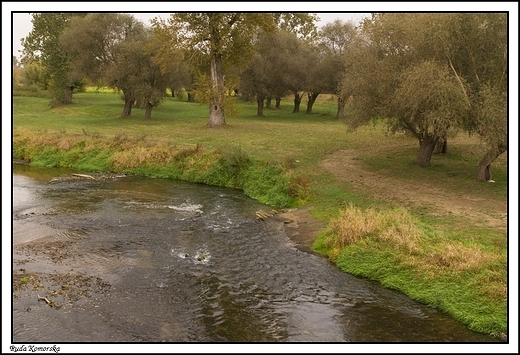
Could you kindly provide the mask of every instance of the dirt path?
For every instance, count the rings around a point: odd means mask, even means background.
[[[332,154],[321,162],[321,167],[343,182],[349,182],[355,188],[371,193],[372,197],[394,201],[398,204],[411,207],[426,207],[430,211],[437,211],[432,213],[439,216],[446,215],[452,215],[458,217],[464,217],[464,220],[476,226],[485,226],[507,230],[507,202],[492,200],[465,195],[458,195],[430,186],[426,186],[407,181],[405,185],[401,180],[371,172],[363,166],[363,162],[356,157],[356,150],[342,150]]]
[[[462,224],[475,226],[490,227],[505,231],[507,230],[507,203],[503,201],[480,198],[474,195],[457,194],[434,187],[407,181],[405,185],[402,180],[369,171],[357,157],[358,153],[354,150],[341,150],[332,154],[321,162],[320,166],[341,181],[350,183],[354,188],[369,194],[373,197],[392,202],[396,205],[412,208],[426,208],[428,215],[444,216],[449,215],[460,218]],[[306,252],[313,253],[312,246],[319,232],[326,228],[326,223],[313,217],[310,211],[310,207],[286,210],[275,216],[275,220],[282,223],[287,234],[297,248]]]

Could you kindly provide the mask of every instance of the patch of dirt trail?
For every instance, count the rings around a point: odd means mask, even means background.
[[[506,230],[507,226],[507,202],[482,198],[475,195],[455,194],[433,186],[428,186],[408,180],[405,182],[397,178],[383,175],[369,171],[358,157],[355,150],[341,150],[332,154],[321,162],[321,167],[342,181],[350,183],[354,188],[370,193],[372,197],[388,201],[394,201],[398,204],[415,208],[427,208],[428,214],[440,216],[445,215],[451,215],[462,218],[473,226],[484,226]]]

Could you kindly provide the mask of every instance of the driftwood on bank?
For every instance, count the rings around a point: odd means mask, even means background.
[[[95,179],[93,180],[97,179],[93,177],[93,176],[85,174],[70,174],[73,176],[82,178]]]

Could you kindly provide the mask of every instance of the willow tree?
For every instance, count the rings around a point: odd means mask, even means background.
[[[64,31],[60,39],[62,46],[75,57],[74,63],[76,70],[94,82],[121,90],[123,94],[124,106],[121,117],[130,116],[133,103],[137,98],[135,87],[139,83],[136,78],[139,74],[139,66],[132,61],[140,60],[146,41],[146,32],[143,24],[131,15],[114,13],[91,13],[82,18],[77,18],[71,21],[71,25]]]
[[[458,125],[458,121],[463,117],[469,107],[464,99],[464,92],[457,81],[446,68],[434,62],[423,62],[409,67],[400,74],[398,86],[391,100],[387,101],[390,128],[395,131],[405,128],[419,140],[419,150],[416,162],[421,168],[429,166],[433,151],[437,143],[446,136],[448,129],[452,126]]]
[[[334,90],[337,95],[338,104],[336,117],[343,120],[346,101],[346,97],[342,93],[340,89],[341,85],[342,76],[345,70],[345,55],[350,51],[357,37],[357,28],[353,22],[344,22],[338,19],[325,25],[320,29],[319,36],[319,40],[322,50],[328,53],[328,59],[336,62],[331,65],[334,77],[336,77]]]
[[[234,73],[238,74],[248,66],[254,54],[253,40],[260,30],[271,31],[274,27],[273,14],[261,13],[211,13],[173,13],[167,21],[156,19],[152,22],[155,32],[162,32],[171,33],[170,40],[166,45],[183,50],[186,58],[196,61],[204,62],[209,65],[209,76],[208,85],[204,86],[199,82],[199,88],[207,89],[196,94],[200,97],[208,96],[209,112],[208,127],[226,125],[225,116],[225,94],[238,86],[238,77],[232,77]],[[199,81],[203,81],[202,76]]]
[[[469,86],[466,95],[471,107],[470,115],[466,117],[464,128],[479,135],[486,150],[478,166],[477,179],[483,181],[492,180],[491,163],[508,149],[507,143],[508,61],[508,32],[507,13],[468,13],[466,14],[451,14],[449,28],[455,33],[450,37],[452,42],[445,42],[444,50],[449,60],[450,67],[455,74],[465,79]]]
[[[73,69],[72,62],[73,56],[69,53],[61,46],[60,39],[61,35],[69,25],[69,23],[73,18],[84,16],[84,14],[70,13],[32,13],[32,30],[26,37],[22,39],[23,53],[23,61],[28,62],[39,63],[44,71],[44,81],[48,83],[52,93],[52,98],[51,105],[54,106],[71,103],[73,89],[78,85],[81,78]]]
[[[480,134],[489,148],[479,168],[479,180],[490,179],[489,163],[507,149],[507,136],[505,106],[507,91],[507,18],[505,14],[449,13],[427,14],[389,13],[376,14],[362,23],[359,42],[351,52],[347,54],[346,69],[341,85],[343,92],[353,98],[350,122],[361,124],[375,117],[396,117],[395,113],[409,111],[415,99],[419,99],[417,113],[422,113],[425,102],[420,99],[424,89],[428,88],[439,93],[430,100],[442,100],[428,111],[432,113],[436,111],[437,119],[429,120],[432,126],[427,131],[435,133],[434,141],[441,142],[446,139],[441,134],[451,127],[455,127]],[[425,70],[424,63],[434,63],[447,86],[431,86],[437,82]],[[425,152],[430,150],[430,144],[420,140],[418,161],[419,166],[428,166]],[[408,97],[398,101],[396,94],[408,88]],[[395,120],[389,119],[390,126],[396,131]],[[405,123],[402,128],[414,132]],[[443,92],[452,91],[451,96]],[[424,83],[418,82],[422,76]],[[416,84],[416,90],[410,89]]]

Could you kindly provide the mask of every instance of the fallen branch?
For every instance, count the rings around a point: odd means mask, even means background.
[[[72,176],[86,178],[92,179],[96,180],[95,179],[93,176],[85,174],[71,174]]]
[[[50,302],[46,297],[42,297],[38,295],[38,300],[42,300],[46,301],[46,303],[50,305],[51,304],[51,300]]]

